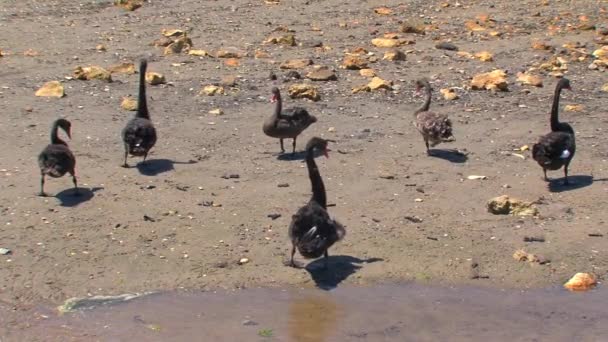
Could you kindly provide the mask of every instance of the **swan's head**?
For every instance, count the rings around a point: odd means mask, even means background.
[[[312,137],[308,142],[306,146],[306,150],[308,151],[313,150],[317,150],[322,152],[327,158],[329,157],[328,152],[331,151],[328,147],[328,142],[333,142],[332,140],[328,140],[317,137]]]
[[[71,124],[68,120],[61,118],[56,121],[57,126],[61,128],[68,136],[71,140]]]
[[[280,98],[280,92],[278,88],[277,87],[273,87],[271,90],[271,95],[272,93],[271,100],[270,98],[271,103],[277,102]]]
[[[422,89],[431,89],[431,86],[427,78],[421,78],[417,80],[416,79],[415,84],[416,94],[418,95],[420,94]]]
[[[561,78],[558,83],[557,87],[561,88],[562,89],[572,90],[570,85],[570,81],[566,78]]]

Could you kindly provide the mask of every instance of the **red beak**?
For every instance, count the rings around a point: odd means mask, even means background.
[[[326,148],[323,153],[326,158],[329,158],[329,153],[327,152],[331,151],[330,149]]]

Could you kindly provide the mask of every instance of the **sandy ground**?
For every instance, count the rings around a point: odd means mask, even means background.
[[[606,1],[508,1],[444,1],[451,5],[443,8],[440,1],[282,1],[276,6],[257,1],[153,1],[133,12],[126,12],[105,1],[2,1],[0,7],[0,100],[3,119],[0,125],[1,213],[0,246],[13,252],[0,258],[0,300],[14,305],[41,302],[57,303],[69,297],[180,288],[203,289],[285,285],[333,287],[341,283],[364,284],[388,281],[409,281],[523,288],[560,284],[576,272],[593,272],[603,278],[608,268],[608,231],[605,226],[606,192],[606,95],[599,90],[606,81],[605,71],[588,69],[592,56],[578,62],[562,44],[579,43],[589,53],[598,48],[596,32],[577,29],[582,14],[592,23],[606,20]],[[331,214],[347,226],[347,238],[332,249],[331,272],[322,273],[314,263],[308,270],[283,267],[290,249],[286,231],[292,214],[309,199],[310,186],[302,159],[277,158],[278,142],[262,134],[261,124],[274,108],[268,101],[273,84],[283,89],[286,105],[302,105],[319,118],[299,139],[298,150],[314,135],[334,139],[331,158],[317,160],[327,188]],[[584,104],[582,112],[562,112],[562,119],[575,126],[578,149],[570,170],[576,185],[565,188],[543,182],[539,166],[524,152],[525,160],[508,153],[548,132],[548,115],[556,78],[541,72],[545,87],[520,86],[514,74],[550,59],[554,53],[530,48],[535,39],[552,45],[569,61],[566,73],[575,91],[562,94],[562,104]],[[122,97],[136,94],[138,75],[113,74],[114,82],[66,80],[76,66],[99,65],[105,67],[148,56],[150,70],[165,74],[168,84],[148,87],[149,107],[160,136],[148,167],[121,169],[122,147],[119,132],[133,114],[119,108]],[[51,122],[62,115],[73,122],[74,139],[69,143],[77,158],[77,172],[88,195],[73,199],[70,178],[48,180],[47,191],[57,197],[37,198],[39,180],[36,157],[48,141]],[[453,118],[457,141],[439,146],[438,157],[426,157],[421,137],[411,124],[412,113],[422,99],[413,97],[413,79],[430,76],[436,93],[432,108]],[[336,70],[338,81],[315,83],[321,94],[320,102],[289,99],[280,63],[291,58],[307,58]],[[248,53],[234,68],[221,59],[180,55],[164,56],[162,48],[150,46],[164,28],[188,29],[195,48],[214,52],[222,48],[235,48]],[[351,94],[352,88],[369,82],[358,71],[339,69],[345,51],[361,46],[374,53],[379,61],[369,64],[382,78],[394,82],[394,90]],[[371,39],[399,30],[401,21],[427,23],[427,35],[399,33],[416,44],[399,47],[408,54],[405,62],[382,61],[384,50],[371,45]],[[504,194],[539,203],[539,217],[493,216],[486,211],[486,200]],[[509,92],[467,91],[472,75],[497,68],[508,70]],[[465,52],[491,51],[495,61],[483,62],[434,48],[437,42],[450,40]],[[261,44],[279,25],[295,31],[298,47]],[[492,37],[487,30],[469,33],[464,22],[486,12],[502,36]],[[231,75],[237,77],[237,86],[226,88],[227,96],[199,96],[200,88]],[[67,96],[60,99],[34,97],[35,90],[49,80],[63,80]],[[520,248],[552,260],[544,265],[514,261],[512,253]],[[446,102],[438,92],[439,88],[456,87],[461,99]],[[393,9],[393,15],[376,15],[373,10],[383,4]],[[253,58],[256,50],[266,51],[271,58]],[[545,242],[524,242],[524,237],[543,237]],[[486,175],[487,180],[467,180],[468,175]],[[214,108],[222,108],[224,116],[207,114]],[[450,148],[465,152],[465,157],[449,153]],[[105,53],[94,49],[99,43],[108,47]],[[270,71],[276,73],[280,81],[269,81]],[[236,264],[243,256],[251,260],[245,265]],[[38,53],[34,56],[23,56],[28,48]],[[560,180],[560,171],[549,174]],[[240,178],[221,178],[236,173]],[[267,215],[281,214],[275,221]],[[405,217],[419,217],[419,223]]]

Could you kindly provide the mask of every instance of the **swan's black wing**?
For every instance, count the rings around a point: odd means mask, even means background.
[[[573,158],[575,150],[575,145],[574,136],[571,134],[563,132],[552,132],[541,137],[538,143],[533,146],[532,151],[533,158],[539,163],[539,165],[547,169],[557,169]]]
[[[145,154],[156,144],[157,137],[155,128],[150,120],[136,117],[129,122],[122,132],[123,141],[128,146],[130,154],[138,156]]]
[[[55,177],[61,177],[67,172],[73,172],[75,167],[75,158],[68,146],[61,144],[50,144],[42,151],[38,157],[39,166],[42,173]]]
[[[330,218],[326,210],[315,202],[311,202],[300,209],[293,217],[289,230],[289,235],[292,241],[297,247],[301,255],[307,258],[316,258],[322,256],[324,252],[336,242],[343,238],[345,231],[344,227],[338,222]]]

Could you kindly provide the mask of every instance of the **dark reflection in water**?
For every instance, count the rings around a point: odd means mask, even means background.
[[[60,315],[52,308],[39,308],[27,310],[13,310],[10,305],[0,303],[0,341],[180,341],[247,342],[252,341],[339,342],[388,341],[392,342],[417,341],[608,341],[608,291],[603,289],[584,293],[570,293],[561,289],[519,291],[464,287],[453,288],[409,284],[405,285],[387,285],[361,288],[344,286],[331,291],[321,291],[317,289],[251,289],[236,291],[163,293],[132,300],[126,303]]]

